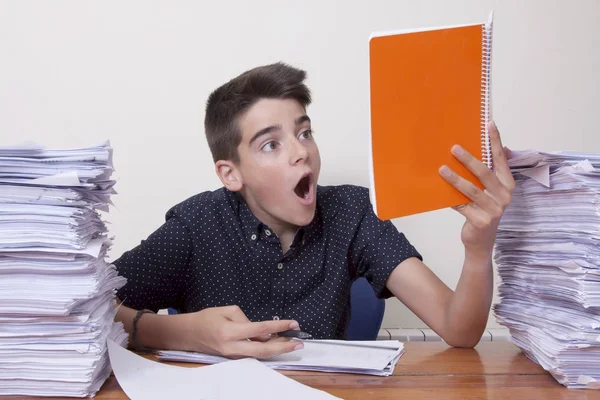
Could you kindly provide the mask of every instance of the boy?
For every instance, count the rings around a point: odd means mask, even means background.
[[[497,227],[503,211],[510,201],[514,184],[496,128],[490,127],[495,173],[458,146],[452,148],[453,154],[477,176],[486,189],[482,191],[444,166],[439,169],[441,177],[472,199],[472,203],[455,208],[467,218],[461,236],[466,251],[461,277],[454,293],[428,269],[417,251],[390,221],[380,221],[373,212],[367,189],[350,185],[323,187],[317,185],[320,169],[320,157],[306,110],[311,101],[309,89],[304,84],[305,72],[278,62],[249,70],[215,90],[206,103],[205,132],[223,188],[191,197],[168,211],[165,223],[146,240],[115,262],[119,272],[129,280],[116,296],[123,301],[116,316],[130,333],[132,346],[199,351],[234,357],[244,356],[267,357],[303,348],[301,343],[278,336],[278,332],[301,327],[316,338],[343,338],[348,320],[350,287],[355,278],[365,275],[379,297],[396,296],[451,346],[472,347],[478,342],[486,325],[493,290],[492,252]],[[177,315],[155,315],[156,310],[171,307],[182,311]]]

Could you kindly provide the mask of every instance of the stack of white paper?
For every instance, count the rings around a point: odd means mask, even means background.
[[[336,372],[386,376],[391,375],[397,362],[404,352],[403,343],[397,340],[377,341],[351,341],[329,340],[304,340],[304,349],[261,360],[265,365],[277,370],[308,370],[328,372]],[[228,358],[199,353],[179,351],[160,351],[158,358],[164,360],[213,364],[228,361]]]
[[[85,397],[94,395],[110,373],[106,343],[108,337],[123,346],[127,340],[122,324],[113,323],[115,311],[115,291],[124,285],[125,279],[118,276],[114,266],[106,263],[105,258],[111,243],[106,236],[107,228],[98,211],[107,211],[115,181],[109,180],[112,173],[112,148],[106,143],[97,147],[63,150],[47,150],[33,144],[0,149],[0,395],[29,395]]]
[[[512,202],[502,218],[498,231],[495,258],[501,280],[499,291],[500,302],[494,305],[494,311],[499,323],[509,328],[512,342],[522,349],[529,357],[551,373],[561,384],[573,388],[600,388],[600,286],[600,154],[524,152],[514,152],[509,162],[517,183]]]

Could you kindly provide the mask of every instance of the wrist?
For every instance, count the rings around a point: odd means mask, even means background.
[[[141,309],[136,311],[134,315],[132,320],[131,340],[131,346],[134,350],[141,351],[147,351],[149,350],[145,345],[140,342],[140,336],[143,340],[147,335],[140,333],[140,322],[142,318],[150,318],[149,314],[156,314],[151,310],[145,309]]]
[[[215,320],[205,316],[206,308],[205,310],[171,316],[173,333],[170,337],[170,345],[172,349],[188,351],[194,351],[206,353],[217,354],[216,349],[208,343],[210,340],[210,334],[207,338],[208,333],[206,328],[214,325]]]
[[[165,348],[174,350],[193,351],[195,347],[193,341],[196,332],[194,331],[191,317],[193,316],[193,313],[184,313],[180,314],[167,316],[169,319],[169,333],[165,341]]]
[[[492,250],[477,248],[473,248],[465,247],[465,254],[464,267],[474,267],[480,269],[492,266]]]
[[[136,335],[135,341],[132,345],[148,349],[181,350],[181,342],[180,338],[182,331],[176,327],[177,323],[184,315],[159,315],[152,313],[146,313],[141,316],[137,322]]]

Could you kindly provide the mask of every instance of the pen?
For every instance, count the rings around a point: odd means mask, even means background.
[[[284,337],[288,337],[300,339],[312,339],[312,335],[309,334],[305,332],[298,330],[294,330],[290,329],[282,332],[277,333],[278,336]]]

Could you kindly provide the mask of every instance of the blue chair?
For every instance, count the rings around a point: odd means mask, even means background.
[[[347,340],[376,340],[383,318],[385,310],[385,300],[377,298],[370,284],[365,277],[361,277],[352,284],[351,291],[351,311],[350,320],[346,332]],[[169,307],[168,313],[172,315],[178,312],[174,309]]]
[[[347,340],[376,340],[383,318],[385,310],[385,300],[377,298],[370,284],[365,277],[361,277],[354,281],[351,288],[351,309],[350,320],[346,332]]]

